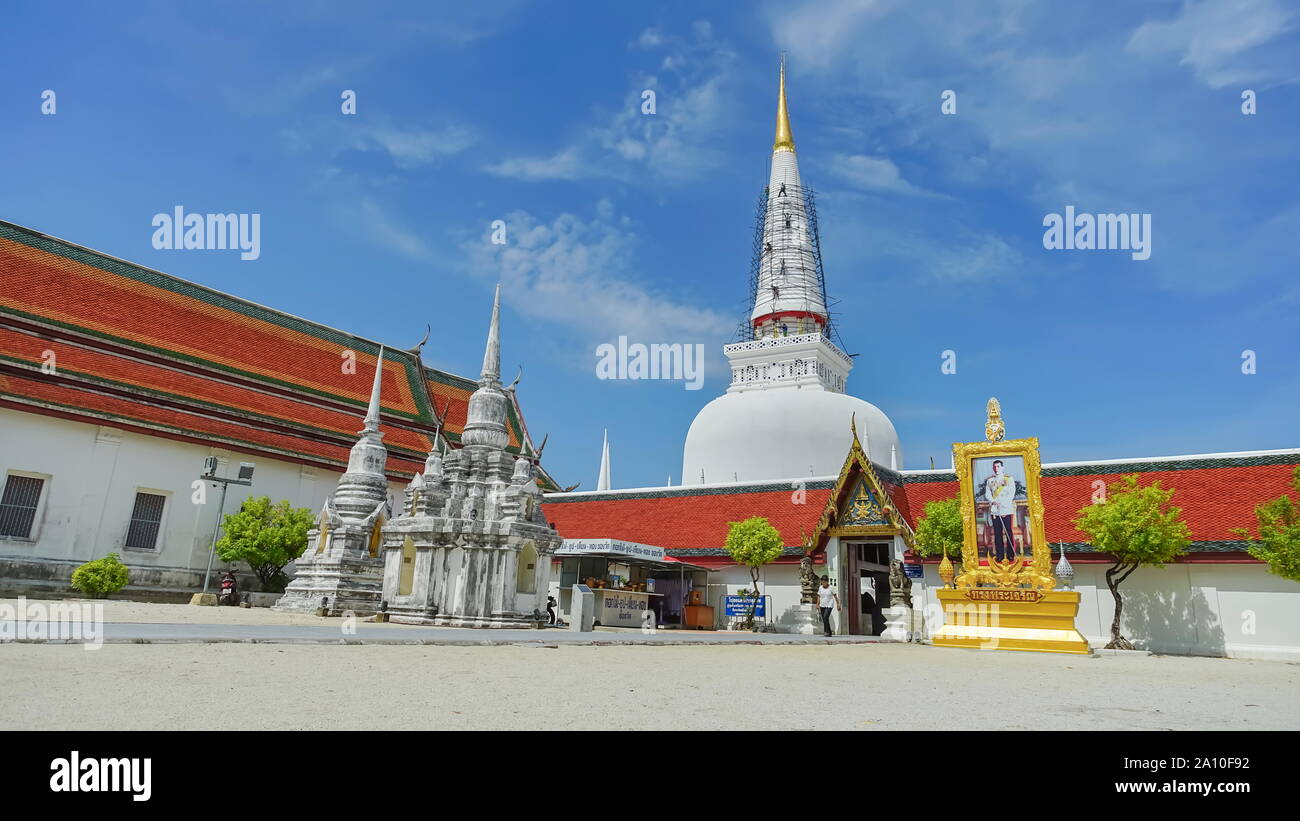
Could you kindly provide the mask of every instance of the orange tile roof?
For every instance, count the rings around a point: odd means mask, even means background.
[[[345,465],[368,402],[378,350],[376,343],[0,221],[0,378],[8,377],[3,397],[8,407],[111,424],[140,425],[193,442],[219,441],[233,447],[337,467]],[[447,411],[443,431],[449,444],[458,445],[474,381],[426,367],[415,353],[386,349],[381,384],[382,427],[395,478],[416,470],[431,447],[439,413]],[[516,402],[510,403],[508,428],[513,453],[529,442]]]
[[[789,483],[770,482],[736,486],[685,486],[626,491],[548,495],[542,510],[564,538],[614,538],[660,546],[698,562],[720,561],[729,521],[765,515],[791,548],[801,544],[801,532],[812,533],[833,482],[811,481],[802,504],[797,504]],[[1072,526],[1080,508],[1091,503],[1094,480],[1109,483],[1128,473],[1139,473],[1144,484],[1157,478],[1165,488],[1175,488],[1173,503],[1181,508],[1192,532],[1194,552],[1239,553],[1246,546],[1230,531],[1237,527],[1254,528],[1254,507],[1289,491],[1293,467],[1300,462],[1300,451],[1265,454],[1231,454],[1163,460],[1139,460],[1118,464],[1044,466],[1041,484],[1045,509],[1045,529],[1049,542],[1064,542],[1073,549],[1087,550],[1086,537]],[[926,502],[957,496],[958,484],[954,474],[900,474],[876,467],[897,507],[914,528]]]

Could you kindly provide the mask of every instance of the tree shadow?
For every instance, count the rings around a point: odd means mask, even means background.
[[[1208,600],[1200,587],[1176,589],[1129,589],[1127,585],[1121,585],[1120,590],[1124,604],[1120,632],[1138,648],[1158,653],[1222,657],[1227,654],[1223,626],[1213,605]],[[1104,624],[1105,635],[1109,636],[1109,619]]]

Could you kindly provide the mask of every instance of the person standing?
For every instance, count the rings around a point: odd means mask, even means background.
[[[1012,523],[1016,508],[1016,479],[1003,471],[1004,466],[1002,460],[995,460],[992,464],[993,473],[985,481],[983,494],[990,504],[989,513],[994,532],[996,560],[1001,561],[1009,561],[1016,558],[1016,549]]]
[[[829,637],[833,635],[830,623],[830,615],[833,607],[838,612],[841,608],[837,595],[830,587],[828,575],[822,575],[821,580],[821,586],[818,590],[819,605],[825,636]]]

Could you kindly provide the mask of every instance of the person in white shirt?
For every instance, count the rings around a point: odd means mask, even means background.
[[[830,588],[828,575],[822,575],[821,580],[821,586],[817,592],[825,636],[829,637],[833,635],[830,623],[830,617],[832,606],[837,612],[841,609],[837,594]]]

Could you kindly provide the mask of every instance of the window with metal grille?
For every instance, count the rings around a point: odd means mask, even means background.
[[[147,492],[137,492],[132,516],[124,547],[137,549],[152,550],[156,548],[166,500],[166,496]]]
[[[0,497],[0,536],[4,536],[27,539],[31,536],[45,479],[11,474],[7,477],[3,493]]]

